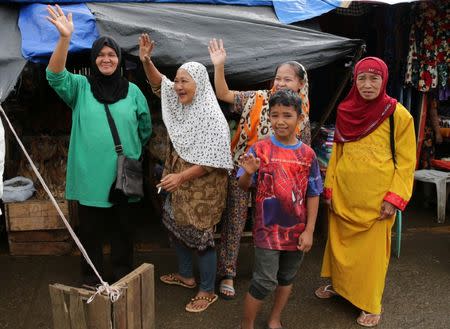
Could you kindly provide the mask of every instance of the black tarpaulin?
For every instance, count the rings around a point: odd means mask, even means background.
[[[271,7],[252,7],[187,4],[123,3],[106,4],[88,3],[88,7],[96,17],[97,27],[101,35],[109,35],[116,39],[125,51],[138,56],[138,36],[144,32],[149,32],[156,45],[152,58],[158,66],[174,68],[188,61],[196,61],[204,63],[212,73],[212,66],[207,47],[209,40],[214,37],[224,39],[227,54],[226,73],[228,81],[251,84],[269,80],[273,77],[275,66],[284,61],[295,60],[300,62],[308,69],[324,66],[354,51],[362,42],[296,26],[286,25],[279,23]]]
[[[21,36],[17,24],[19,10],[15,6],[7,5],[0,5],[0,22],[1,26],[0,31],[0,103],[3,102],[13,88],[26,62],[21,53]]]

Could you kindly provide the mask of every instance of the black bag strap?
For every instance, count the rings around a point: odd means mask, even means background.
[[[114,142],[115,146],[115,150],[118,155],[122,155],[123,153],[123,149],[118,132],[114,121],[107,104],[104,104],[105,111],[107,116],[107,118],[112,135]]]
[[[393,113],[389,116],[390,130],[390,145],[392,156],[393,161],[394,163],[394,167],[396,167],[397,163],[396,159],[395,144],[395,128],[394,117],[394,113]]]

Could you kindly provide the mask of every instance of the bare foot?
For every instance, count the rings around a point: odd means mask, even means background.
[[[274,329],[278,329],[282,328],[282,325],[280,320],[279,319],[277,320],[269,320],[267,324],[267,328]]]

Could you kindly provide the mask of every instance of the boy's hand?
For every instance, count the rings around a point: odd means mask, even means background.
[[[141,62],[145,63],[150,61],[151,54],[153,50],[154,46],[154,42],[147,33],[143,33],[139,38],[139,57],[141,61]]]
[[[226,58],[226,53],[225,49],[223,45],[223,40],[219,38],[218,42],[215,38],[210,40],[208,48],[210,55],[211,60],[214,66],[220,65],[224,65]]]
[[[301,233],[298,239],[298,247],[297,245],[298,250],[302,251],[306,253],[311,249],[313,242],[313,233],[309,233],[311,232],[305,230],[303,233]]]
[[[252,175],[259,169],[260,165],[260,160],[259,158],[255,158],[253,154],[243,154],[239,159],[239,165],[245,170],[247,174]]]

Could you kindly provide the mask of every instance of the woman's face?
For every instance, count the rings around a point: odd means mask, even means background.
[[[295,69],[289,64],[284,64],[279,67],[276,74],[274,81],[274,86],[276,91],[283,89],[289,89],[297,93],[303,87],[304,83],[296,73]]]
[[[364,72],[357,75],[356,82],[356,86],[361,97],[365,100],[370,101],[376,99],[380,93],[383,80],[381,76],[373,73]]]
[[[116,53],[114,49],[108,46],[104,46],[100,51],[97,57],[95,62],[99,70],[102,74],[107,76],[111,75],[116,71],[118,64],[119,60]]]
[[[178,96],[180,104],[186,105],[191,104],[194,98],[196,90],[196,84],[190,74],[185,70],[180,68],[177,72],[176,76],[174,80],[174,89]]]

